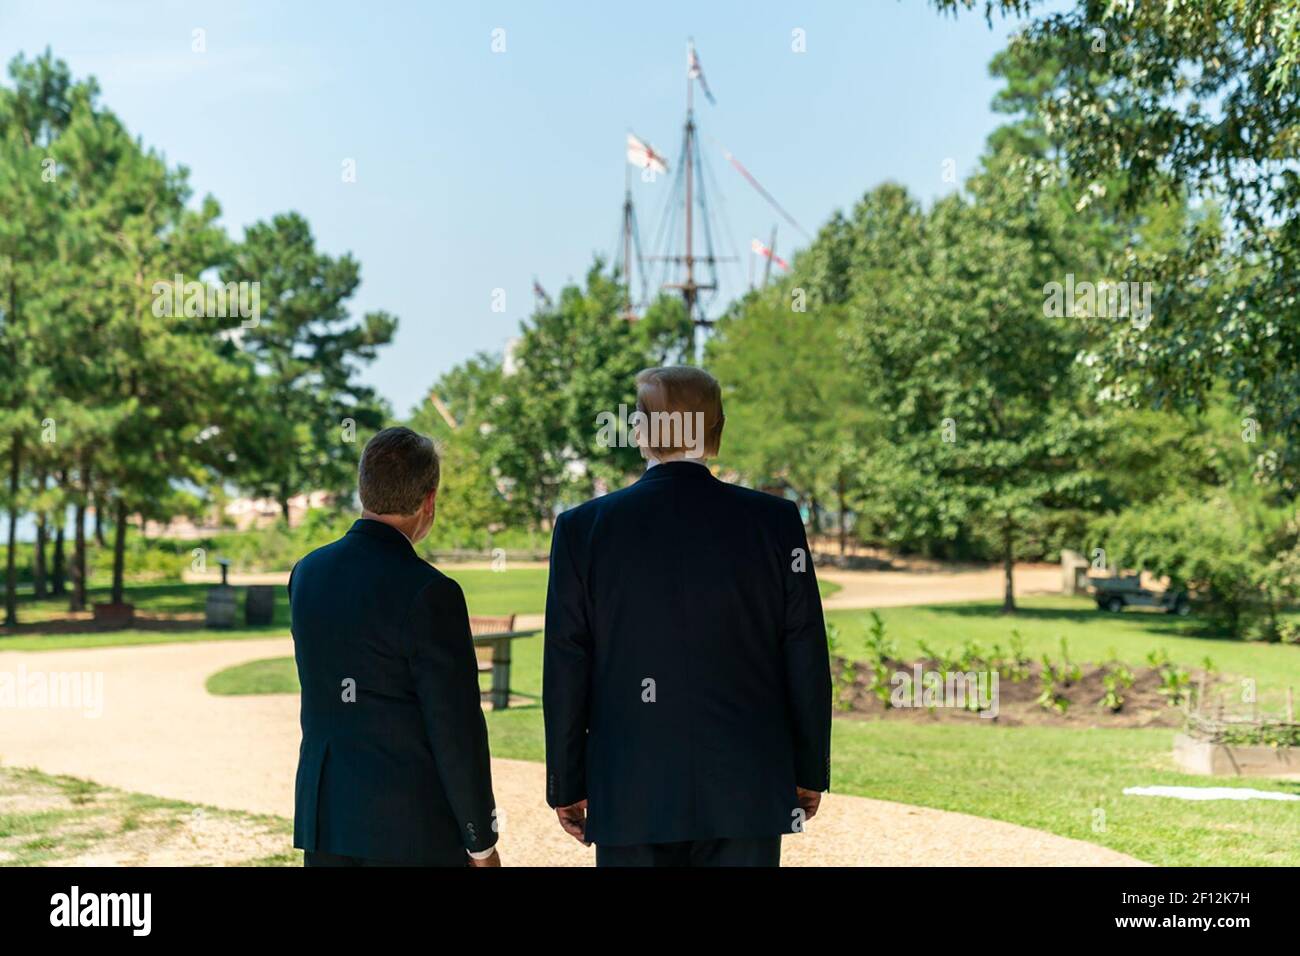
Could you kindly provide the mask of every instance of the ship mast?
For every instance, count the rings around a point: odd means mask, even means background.
[[[687,106],[682,155],[682,171],[684,175],[684,228],[683,255],[666,257],[671,261],[684,264],[684,279],[680,282],[665,283],[665,287],[678,289],[682,295],[688,317],[696,329],[695,350],[697,361],[702,361],[704,338],[707,331],[713,324],[713,320],[705,316],[700,303],[700,293],[717,289],[716,279],[703,283],[696,280],[696,263],[712,265],[719,261],[709,248],[706,256],[696,256],[694,252],[694,208],[696,200],[696,190],[700,189],[700,202],[703,207],[702,176],[699,184],[695,178],[701,174],[696,128],[693,111],[694,91],[697,75],[696,70],[688,69],[687,82]],[[688,46],[688,63],[695,63],[693,42]]]
[[[632,197],[629,167],[625,163],[625,201],[623,207],[623,264],[625,291],[624,318],[631,322],[637,319],[632,301],[632,250],[634,226],[634,210]]]

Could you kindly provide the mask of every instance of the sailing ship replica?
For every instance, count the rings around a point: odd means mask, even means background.
[[[739,261],[733,245],[731,255],[718,255],[716,241],[730,236],[716,216],[710,197],[717,184],[705,159],[695,115],[696,86],[711,105],[716,102],[706,80],[693,41],[688,41],[687,60],[686,115],[672,186],[666,200],[653,247],[659,252],[649,257],[643,255],[632,190],[631,167],[640,168],[647,183],[670,171],[666,158],[633,132],[627,133],[627,167],[620,239],[612,266],[625,288],[624,317],[634,322],[648,305],[653,276],[655,290],[672,290],[681,296],[687,315],[695,330],[695,352],[698,360],[702,355],[704,340],[715,322],[711,309],[720,288],[718,264]],[[766,201],[801,233],[807,234],[729,151],[723,150],[728,161]],[[789,267],[775,254],[776,227],[767,245],[756,238],[751,243],[750,254],[764,260],[763,285],[767,283],[773,261],[783,270]]]

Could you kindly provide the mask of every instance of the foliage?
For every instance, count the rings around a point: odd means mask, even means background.
[[[1204,209],[1202,225],[1186,230],[1180,242],[1152,258],[1125,250],[1129,265],[1160,283],[1155,320],[1146,330],[1119,327],[1098,359],[1115,394],[1141,400],[1200,407],[1223,381],[1242,415],[1257,419],[1272,444],[1267,461],[1276,481],[1292,494],[1300,487],[1300,419],[1293,414],[1294,396],[1300,389],[1300,304],[1293,280],[1300,268],[1300,135],[1300,18],[1291,0],[1218,0],[1167,4],[1080,0],[1049,13],[1042,3],[1002,0],[984,5],[986,16],[994,10],[1032,17],[1008,51],[1019,60],[1051,63],[1052,79],[1037,89],[1032,106],[1070,170],[1077,202],[1133,210],[1155,200],[1191,198]],[[949,12],[977,6],[972,0],[937,0],[936,7]]]
[[[1061,691],[1080,681],[1082,677],[1082,670],[1080,665],[1070,660],[1067,640],[1063,636],[1060,640],[1061,661],[1055,664],[1047,654],[1042,655],[1040,675],[1040,692],[1037,702],[1043,709],[1053,710],[1062,715],[1066,713],[1070,703],[1068,699]]]
[[[886,635],[884,621],[877,612],[873,611],[869,613],[871,621],[866,640],[864,662],[870,668],[867,690],[873,695],[887,708],[891,706],[890,662],[897,659],[897,647]]]
[[[1261,628],[1260,634],[1274,639],[1283,607],[1295,597],[1297,579],[1292,559],[1297,545],[1297,530],[1292,512],[1287,508],[1271,506],[1257,496],[1244,496],[1221,490],[1202,500],[1176,496],[1135,507],[1099,520],[1094,529],[1115,565],[1169,578],[1171,588],[1188,588],[1214,621],[1235,636],[1244,636],[1251,627]]]
[[[97,529],[112,529],[112,600],[122,600],[125,575],[135,560],[127,534],[133,518],[160,520],[201,511],[204,500],[233,487],[273,496],[287,512],[287,498],[302,491],[335,490],[351,483],[357,448],[337,431],[345,417],[363,431],[381,426],[384,409],[371,390],[356,383],[358,369],[391,337],[394,320],[381,312],[349,324],[345,304],[360,281],[356,261],[317,253],[306,221],[291,212],[249,229],[243,242],[233,243],[218,224],[220,208],[212,196],[193,201],[187,173],[131,135],[119,118],[101,105],[95,80],[74,80],[66,64],[47,52],[31,61],[19,55],[9,64],[10,87],[0,87],[0,354],[0,433],[9,524],[5,623],[16,623],[17,517],[32,512],[40,532],[36,554],[44,558],[50,530],[67,538],[70,609],[84,606],[87,574],[103,555],[86,540],[86,516],[93,507]],[[261,286],[262,314],[244,315],[212,285],[212,277]],[[34,587],[44,593],[48,560],[32,561]]]
[[[1171,707],[1179,705],[1189,698],[1191,691],[1191,677],[1187,669],[1171,661],[1163,647],[1150,652],[1147,657],[1148,663],[1159,671],[1161,680],[1159,693],[1166,698]]]
[[[838,626],[833,622],[827,622],[826,629],[829,656],[833,664],[839,664],[838,669],[833,668],[834,687],[833,692],[836,709],[844,710],[852,710],[852,701],[849,694],[854,685],[857,672],[856,662],[852,659],[841,657],[840,651]]]
[[[1133,686],[1135,678],[1133,672],[1126,665],[1119,661],[1113,660],[1106,665],[1106,671],[1103,677],[1103,695],[1100,706],[1114,713],[1121,711],[1125,701],[1123,692]]]
[[[360,267],[350,255],[335,258],[318,251],[307,221],[294,212],[249,227],[221,275],[222,282],[259,283],[263,315],[255,324],[243,323],[239,331],[240,348],[254,367],[240,396],[251,416],[236,435],[240,483],[254,495],[277,500],[287,521],[291,496],[312,491],[351,492],[359,451],[368,437],[385,424],[386,407],[371,388],[355,380],[361,364],[374,360],[378,349],[392,340],[397,320],[385,312],[371,312],[352,322],[346,305],[360,283]]]

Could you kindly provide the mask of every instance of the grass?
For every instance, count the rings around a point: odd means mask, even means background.
[[[84,630],[65,633],[0,635],[0,650],[30,651],[275,637],[289,633],[290,613],[287,590],[277,589],[272,624],[253,628],[160,630],[128,629],[113,631]],[[461,584],[471,615],[538,614],[544,612],[547,572],[545,567],[516,568],[500,572],[482,569],[464,569],[448,564],[442,570]],[[151,614],[203,614],[209,584],[164,583],[129,586],[127,598],[139,611]],[[38,600],[19,596],[19,620],[25,624],[53,621],[66,617],[67,598]],[[108,587],[94,587],[87,590],[88,605],[109,600]],[[840,586],[821,581],[822,596],[833,594]]]
[[[281,693],[298,693],[300,689],[294,657],[284,657],[251,661],[221,670],[210,676],[204,684],[208,692],[215,695],[230,696],[262,695]]]
[[[1191,801],[1122,795],[1124,787],[1160,784],[1192,786],[1244,786],[1300,794],[1300,783],[1269,780],[1210,779],[1179,773],[1172,762],[1169,730],[1012,728],[837,719],[833,732],[833,780],[836,791],[955,811],[1006,821],[1109,847],[1150,863],[1173,866],[1240,865],[1300,865],[1300,820],[1295,803],[1268,801]]]
[[[292,824],[283,818],[223,810],[105,787],[77,778],[50,775],[28,769],[0,768],[0,866],[71,865],[300,865],[301,853],[292,848]],[[254,857],[242,855],[251,847]]]

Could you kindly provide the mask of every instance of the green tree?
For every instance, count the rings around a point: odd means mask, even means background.
[[[219,209],[210,197],[192,212],[185,207],[189,193],[183,170],[170,171],[156,154],[126,150],[116,167],[110,192],[117,199],[102,222],[103,265],[109,286],[108,315],[97,339],[102,376],[97,393],[101,406],[117,410],[116,421],[96,459],[103,491],[95,501],[111,514],[114,529],[111,602],[123,602],[128,514],[157,508],[170,498],[175,482],[203,485],[223,463],[209,429],[239,375],[220,339],[240,322],[201,284],[202,296],[190,295],[182,308],[183,288],[175,288],[174,276],[198,277],[220,260],[226,239],[215,223]]]
[[[41,441],[40,425],[50,412],[51,377],[46,359],[55,346],[42,315],[49,288],[57,277],[50,264],[63,221],[52,146],[67,122],[72,103],[94,96],[93,84],[75,88],[65,65],[57,62],[47,53],[31,63],[17,56],[8,67],[13,89],[0,88],[0,432],[6,447],[4,462],[4,498],[8,515],[5,576],[5,626],[17,625],[17,525],[19,515],[36,497],[26,478]]]
[[[708,364],[723,386],[727,420],[720,459],[722,468],[735,470],[756,487],[789,490],[806,509],[817,531],[821,512],[828,505],[836,509],[841,554],[846,551],[849,528],[850,501],[883,426],[871,390],[842,357],[849,332],[844,306],[824,305],[807,312],[794,311],[783,290],[773,294],[757,295],[720,321],[708,349]]]
[[[348,303],[360,283],[360,267],[351,255],[333,257],[318,251],[308,223],[297,213],[286,213],[250,227],[220,275],[222,283],[256,283],[260,291],[260,318],[242,323],[239,333],[242,349],[253,364],[240,395],[246,419],[236,439],[239,484],[253,494],[277,501],[287,523],[290,497],[317,489],[342,493],[351,488],[361,443],[366,433],[381,428],[389,412],[374,390],[357,380],[361,367],[375,358],[379,348],[392,340],[397,320],[385,311],[368,312],[358,320],[349,315]]]
[[[1024,529],[1041,510],[1086,505],[1095,493],[1086,463],[1097,434],[1085,409],[1075,357],[1083,341],[1083,327],[1072,319],[1051,318],[1043,307],[1045,282],[1074,268],[1089,271],[1072,240],[1072,226],[1058,190],[1039,178],[1034,161],[1014,152],[993,154],[968,184],[968,195],[941,199],[926,218],[917,274],[906,277],[908,308],[900,309],[896,300],[884,315],[867,303],[855,331],[853,358],[862,376],[879,384],[878,399],[889,410],[889,434],[866,494],[889,506],[884,516],[890,538],[946,538],[969,532],[991,543],[1002,557],[1005,574],[1004,610],[1014,611],[1013,566]]]
[[[1300,136],[1300,20],[1294,0],[1218,0],[1172,4],[1079,0],[1062,10],[1023,0],[936,0],[945,12],[977,7],[1031,18],[1011,46],[1019,60],[1053,63],[1052,79],[1031,98],[1069,167],[1073,191],[1080,203],[1108,202],[1113,208],[1135,210],[1159,201],[1203,203],[1203,219],[1158,257],[1132,259],[1129,270],[1159,284],[1154,321],[1145,330],[1115,326],[1110,347],[1099,353],[1114,388],[1140,401],[1204,408],[1224,383],[1241,412],[1257,419],[1276,446],[1273,476],[1291,497],[1300,489],[1300,418],[1293,414],[1294,396],[1300,389],[1300,303],[1294,279],[1300,272]]]

